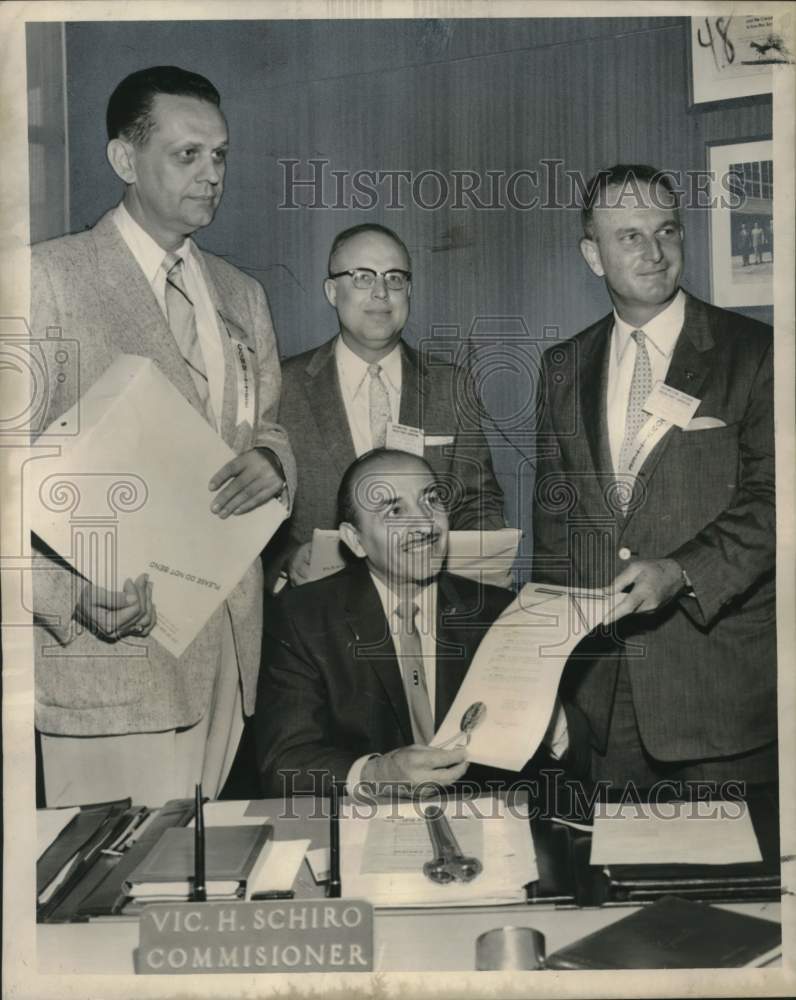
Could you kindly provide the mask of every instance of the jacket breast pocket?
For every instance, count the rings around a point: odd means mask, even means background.
[[[685,532],[693,533],[731,504],[738,487],[740,463],[739,424],[732,424],[725,427],[678,433],[666,455],[666,489],[670,494],[670,513],[675,514]]]
[[[737,442],[740,427],[740,423],[733,423],[720,427],[716,427],[690,431],[682,431],[679,436],[681,445],[685,447],[697,447],[722,448]]]

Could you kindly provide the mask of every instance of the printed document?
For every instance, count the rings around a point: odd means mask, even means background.
[[[469,760],[487,765],[517,771],[533,756],[551,723],[561,674],[569,656],[577,644],[602,621],[608,611],[612,600],[601,592],[527,584],[484,636],[452,705],[432,741],[432,747],[466,745]]]
[[[596,803],[590,863],[594,865],[693,864],[714,864],[721,865],[762,861],[762,857],[746,803],[737,801],[632,803]]]
[[[526,901],[525,885],[539,879],[526,804],[513,803],[509,808],[503,798],[485,796],[475,799],[444,802],[445,817],[463,855],[475,857],[483,864],[483,870],[469,882],[436,883],[423,873],[423,865],[435,858],[424,810],[437,801],[394,801],[366,805],[349,802],[341,810],[341,880],[344,897],[366,899],[378,906],[417,906],[490,905]]]

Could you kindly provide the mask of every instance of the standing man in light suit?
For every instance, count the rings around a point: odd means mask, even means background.
[[[362,224],[339,233],[332,244],[323,292],[338,316],[339,334],[316,349],[286,360],[283,366],[283,385],[279,416],[295,448],[300,491],[289,527],[288,574],[293,585],[306,582],[313,530],[336,528],[335,495],[342,475],[355,458],[377,446],[407,447],[426,459],[453,495],[450,509],[452,529],[497,529],[505,527],[502,491],[495,478],[490,451],[481,427],[482,408],[471,375],[460,366],[427,357],[410,347],[401,337],[409,315],[412,267],[408,250],[397,234],[378,224]],[[390,438],[395,430],[401,439]]]
[[[290,504],[295,490],[295,465],[285,432],[275,423],[280,386],[279,362],[267,300],[259,284],[226,262],[197,248],[190,235],[213,220],[224,189],[228,136],[218,93],[208,79],[178,68],[160,66],[132,73],[116,87],[107,109],[108,160],[125,187],[123,200],[89,231],[38,245],[32,251],[32,328],[36,337],[55,326],[79,342],[80,392],[87,390],[121,352],[149,357],[237,453],[208,483],[208,504],[219,517],[240,516],[278,495]],[[144,575],[112,593],[86,583],[41,546],[33,559],[36,632],[36,725],[40,734],[46,801],[51,806],[129,797],[154,806],[172,797],[190,795],[197,780],[212,797],[220,791],[235,755],[245,715],[253,712],[262,630],[262,571],[257,551],[245,576],[178,661],[149,635],[156,621],[157,591]],[[55,382],[48,403],[48,424],[76,402],[77,385]],[[241,393],[238,363],[242,351],[254,373],[254,393]],[[75,636],[73,619],[84,628]]]
[[[773,782],[777,774],[776,636],[775,629],[775,514],[772,331],[763,324],[702,302],[680,288],[684,239],[676,198],[664,174],[649,167],[619,165],[596,174],[585,191],[581,253],[592,272],[604,280],[615,310],[544,357],[534,515],[534,579],[587,587],[607,587],[617,595],[612,636],[599,636],[567,669],[575,698],[591,724],[593,777],[621,785],[628,781],[647,788],[660,779]]]

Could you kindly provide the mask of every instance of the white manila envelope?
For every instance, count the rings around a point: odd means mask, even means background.
[[[235,453],[148,358],[122,354],[81,398],[68,419],[79,419],[79,433],[57,449],[58,454],[27,463],[23,478],[30,528],[93,584],[119,592],[125,580],[148,572],[159,619],[151,635],[175,656],[180,656],[229,593],[234,589],[288,513],[284,505],[275,499],[248,513],[221,519],[209,510],[214,494],[207,488],[210,479]]]
[[[512,571],[522,534],[520,529],[505,528],[494,530],[460,530],[450,531],[447,558],[439,563],[451,573],[471,579],[479,583],[511,588],[513,582]]]
[[[307,575],[310,582],[333,574],[344,568],[346,564],[341,551],[341,543],[337,529],[322,529],[314,528],[311,546],[310,567]]]

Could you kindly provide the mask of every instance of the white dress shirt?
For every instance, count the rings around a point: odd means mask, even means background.
[[[194,306],[197,336],[205,363],[209,386],[210,400],[218,431],[223,405],[224,379],[224,361],[222,335],[216,310],[195,252],[193,241],[188,237],[174,252],[183,259],[183,278],[186,291]],[[162,265],[167,252],[134,220],[121,202],[114,211],[113,220],[124,240],[143,272],[165,317],[167,313],[165,298],[166,273]]]
[[[369,364],[353,352],[344,342],[342,337],[338,336],[335,345],[335,357],[341,393],[357,458],[373,448],[371,431],[369,399],[370,377],[368,373]],[[402,384],[402,371],[400,345],[396,344],[395,348],[378,362],[382,369],[381,376],[388,392],[393,423],[399,419]]]
[[[611,341],[607,392],[606,397],[606,414],[611,456],[614,470],[618,469],[621,450],[624,438],[628,404],[636,354],[635,343],[632,339],[633,330],[643,329],[651,367],[653,384],[665,381],[676,342],[683,327],[685,312],[685,295],[680,289],[668,307],[641,327],[630,326],[614,312],[614,324]]]

